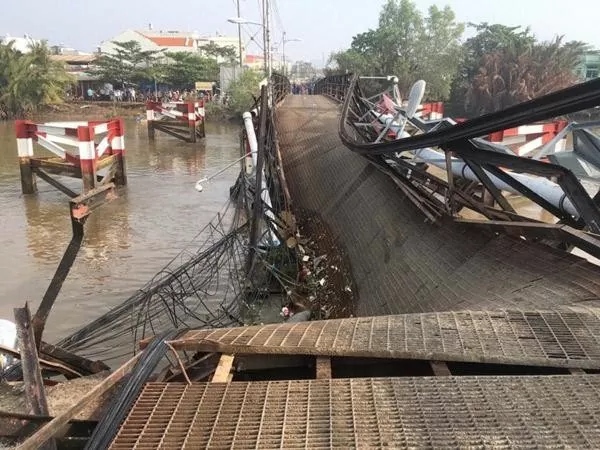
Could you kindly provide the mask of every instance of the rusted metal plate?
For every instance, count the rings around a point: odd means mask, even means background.
[[[383,447],[485,448],[600,448],[600,377],[592,375],[576,376],[566,375],[545,377],[448,377],[314,380],[218,384],[151,383],[147,384],[112,444],[110,449],[211,448],[379,448]]]
[[[191,330],[171,344],[178,349],[225,352],[243,354],[258,353],[397,358],[494,363],[596,369],[600,368],[600,308],[572,308],[532,312],[522,311],[466,311],[414,314],[358,318],[209,330]]]

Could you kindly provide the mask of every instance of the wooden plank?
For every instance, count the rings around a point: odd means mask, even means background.
[[[21,444],[17,449],[24,450],[36,450],[47,441],[53,437],[91,402],[98,398],[111,388],[127,374],[131,371],[141,354],[140,352],[132,358],[80,399],[80,401],[68,408],[68,409],[41,428],[28,439]]]
[[[583,369],[577,368],[571,368],[570,370],[569,368],[569,373],[573,375],[586,375],[586,373]]]
[[[49,412],[45,394],[39,361],[36,347],[28,304],[26,303],[24,308],[14,308],[14,314],[20,351],[20,357],[22,364],[23,379],[25,386],[25,396],[27,408],[29,413],[35,415],[47,416]]]
[[[81,168],[72,164],[58,160],[44,159],[40,158],[31,159],[31,166],[42,169],[47,173],[50,174],[65,176],[77,178],[81,178]]]
[[[55,362],[59,362],[72,370],[79,372],[83,375],[90,375],[110,370],[110,367],[101,361],[93,361],[70,352],[54,345],[42,342],[40,350],[41,354],[48,357]]]
[[[46,360],[41,358],[38,358],[40,365],[47,369],[54,370],[63,374],[67,377],[71,377],[74,378],[83,376],[83,374],[63,364]],[[21,356],[19,352],[13,349],[7,347],[0,344],[0,352],[11,356],[15,358],[20,360]]]
[[[48,416],[49,412],[41,370],[38,357],[29,307],[27,302],[23,308],[14,308],[14,314],[20,351],[24,385],[25,387],[25,401],[28,413],[35,415]],[[52,440],[47,440],[36,448],[51,450],[56,450],[56,443]]]
[[[332,375],[331,365],[331,361],[330,357],[322,356],[316,356],[316,379],[331,379]]]
[[[211,381],[218,383],[224,383],[228,382],[228,378],[232,368],[234,359],[233,355],[226,354],[222,354],[214,374]]]
[[[34,173],[47,183],[54,187],[66,195],[71,198],[77,197],[80,194],[78,194],[57,180],[51,177],[47,174],[40,168],[34,167],[33,169]]]
[[[435,376],[451,376],[451,373],[446,363],[447,362],[439,361],[430,361],[430,364]]]
[[[116,160],[117,159],[115,155],[103,155],[97,162],[97,169],[98,171],[103,169],[113,164]]]

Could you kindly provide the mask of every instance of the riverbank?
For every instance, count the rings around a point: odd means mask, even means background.
[[[84,120],[96,120],[109,119],[114,117],[131,118],[141,117],[145,118],[145,104],[140,102],[136,103],[118,102],[73,102],[46,106],[31,115],[29,119],[36,121]]]
[[[72,102],[54,105],[47,105],[29,116],[28,119],[35,121],[88,120],[96,120],[109,119],[114,117],[146,119],[146,110],[145,103],[139,102],[117,102],[103,101],[101,102]],[[209,103],[205,105],[207,121],[218,122],[233,122],[242,120],[221,104]]]

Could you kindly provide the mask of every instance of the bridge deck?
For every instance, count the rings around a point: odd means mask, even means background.
[[[566,308],[561,311],[540,311],[536,312],[502,311],[495,312],[465,311],[354,318],[335,320],[207,330],[192,330],[171,343],[176,349],[200,352],[217,352],[241,354],[350,356],[354,357],[451,361],[594,369],[600,369],[600,308]]]
[[[494,310],[505,308],[527,310],[585,303],[600,306],[600,268],[572,255],[543,245],[450,223],[442,226],[426,223],[422,214],[404,195],[389,177],[378,171],[362,157],[353,153],[343,146],[337,134],[338,118],[338,105],[323,96],[288,96],[277,112],[276,118],[284,167],[292,198],[296,206],[314,211],[326,221],[348,254],[359,293],[357,312],[360,316],[469,309]]]
[[[441,226],[425,223],[421,214],[396,187],[392,180],[343,146],[337,135],[337,105],[322,96],[288,96],[276,116],[284,167],[295,206],[316,212],[326,221],[349,256],[359,293],[358,314],[363,317],[321,322],[279,324],[216,330],[192,330],[171,344],[181,350],[237,354],[241,359],[268,353],[270,363],[280,355],[315,355],[315,365],[331,356],[328,376],[334,379],[216,383],[147,383],[112,443],[112,449],[197,448],[372,448],[386,447],[493,448],[600,448],[600,377],[580,370],[600,368],[600,269],[579,258],[550,247],[449,223]],[[335,358],[347,356],[367,358],[362,362],[370,365],[375,358],[435,360],[457,362],[546,366],[564,374],[568,366],[575,375],[398,377],[358,378],[356,367],[351,362],[352,378],[336,378],[346,372],[334,370]]]
[[[394,448],[597,448],[600,441],[600,376],[566,376],[538,377],[462,377],[351,379],[217,383],[147,383],[110,449],[208,448]]]

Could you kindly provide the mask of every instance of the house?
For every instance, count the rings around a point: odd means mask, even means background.
[[[247,54],[244,60],[244,67],[253,70],[259,71],[264,69],[265,60],[263,55],[259,55]]]
[[[39,45],[42,41],[31,38],[30,36],[26,34],[22,37],[13,37],[8,34],[7,33],[4,37],[0,38],[0,43],[6,45],[10,43],[12,44],[12,48],[22,53],[29,53],[31,45]]]
[[[197,53],[204,56],[203,47],[212,44],[222,48],[231,47],[235,49],[236,57],[239,57],[239,42],[237,37],[223,36],[219,35],[215,36],[201,36],[196,32],[168,31],[155,31],[151,27],[147,30],[127,30],[111,39],[107,41],[102,42],[98,50],[102,53],[114,53],[115,49],[115,42],[135,41],[139,43],[143,51],[186,52]],[[221,57],[217,57],[217,63],[227,62]],[[244,48],[242,45],[242,57],[244,57]]]
[[[96,89],[102,85],[97,76],[93,75],[89,73],[89,67],[94,61],[96,57],[95,55],[65,54],[55,54],[50,55],[50,59],[63,64],[67,72],[76,80],[76,84],[72,93],[75,98],[84,97],[88,88]]]
[[[587,81],[600,77],[600,51],[591,51],[593,52],[588,52],[583,55],[581,62],[578,68],[578,75],[586,81]]]

